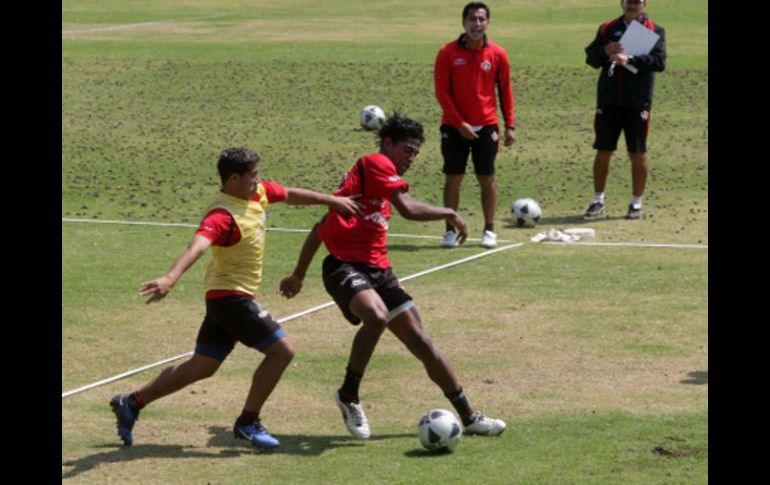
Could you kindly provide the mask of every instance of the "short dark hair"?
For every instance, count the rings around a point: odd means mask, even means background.
[[[401,115],[398,111],[394,111],[391,115],[387,117],[385,123],[378,132],[378,137],[380,141],[380,148],[384,139],[389,138],[395,144],[399,143],[407,139],[411,138],[419,140],[421,144],[424,143],[424,132],[423,127],[420,123],[416,121]]]
[[[223,150],[219,157],[217,168],[223,185],[232,174],[243,174],[253,169],[260,160],[259,155],[255,152],[246,147],[231,147]]]
[[[469,11],[483,8],[486,12],[487,20],[490,20],[491,14],[489,7],[485,3],[481,2],[470,2],[464,7],[462,15],[462,20],[464,21],[469,12]]]

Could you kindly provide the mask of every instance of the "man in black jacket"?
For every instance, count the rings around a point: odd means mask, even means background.
[[[599,28],[595,38],[586,48],[586,63],[601,70],[598,81],[597,100],[594,128],[596,137],[593,147],[597,150],[593,167],[594,195],[584,217],[586,219],[596,219],[605,216],[605,206],[604,195],[612,153],[616,150],[620,131],[624,132],[631,163],[632,183],[632,195],[626,219],[642,219],[642,198],[646,183],[648,169],[646,161],[646,141],[649,125],[655,72],[662,72],[665,68],[666,57],[665,32],[662,27],[652,22],[645,12],[646,0],[621,0],[623,15],[603,23]],[[619,40],[633,20],[660,36],[649,54],[634,56],[626,54]]]

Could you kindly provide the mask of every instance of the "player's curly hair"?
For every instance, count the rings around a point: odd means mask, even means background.
[[[419,140],[421,144],[425,142],[423,126],[419,122],[401,115],[398,111],[394,111],[386,120],[384,124],[378,132],[378,136],[380,143],[380,147],[382,147],[382,143],[385,138],[389,138],[395,144],[411,138]]]
[[[260,157],[257,153],[246,147],[235,147],[224,149],[221,153],[218,161],[217,168],[223,185],[232,174],[236,174],[241,175],[253,169],[256,164],[260,161]]]

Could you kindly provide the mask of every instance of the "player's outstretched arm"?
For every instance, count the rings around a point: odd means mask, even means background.
[[[325,194],[306,189],[291,187],[286,187],[286,196],[285,203],[292,205],[306,205],[321,204],[326,205],[332,208],[343,216],[358,215],[362,215],[362,207],[355,199],[360,196],[343,197]]]
[[[190,267],[205,253],[212,244],[210,240],[203,236],[196,234],[186,249],[175,261],[165,276],[141,283],[139,294],[142,296],[152,295],[146,302],[148,304],[160,300],[166,296],[179,278]]]
[[[398,190],[391,196],[391,201],[401,215],[407,219],[422,221],[439,220],[444,219],[456,229],[458,243],[463,244],[467,236],[467,226],[461,217],[451,208],[435,206],[416,200],[403,190]]]
[[[304,279],[308,268],[314,256],[321,245],[321,241],[317,233],[318,224],[316,224],[307,237],[301,249],[299,257],[295,268],[291,274],[280,281],[278,291],[279,294],[287,298],[291,298],[297,295],[301,291]]]

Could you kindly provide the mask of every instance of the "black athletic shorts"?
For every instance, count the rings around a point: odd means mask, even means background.
[[[457,129],[450,125],[442,125],[440,129],[441,135],[441,150],[444,161],[442,172],[447,175],[465,175],[469,152],[471,155],[476,175],[494,175],[495,171],[494,162],[498,151],[499,139],[498,125],[491,125],[483,126],[477,133],[480,137],[472,141],[462,137]]]
[[[344,262],[329,255],[324,259],[322,269],[324,286],[342,312],[344,316],[352,325],[359,325],[362,321],[350,311],[349,306],[352,299],[359,292],[366,289],[374,289],[384,302],[389,312],[411,301],[412,297],[404,290],[390,268],[384,269],[362,264]]]
[[[620,132],[624,132],[628,153],[646,153],[646,141],[649,128],[650,114],[649,110],[639,110],[626,107],[605,107],[597,108],[594,121],[595,140],[593,148],[598,150],[611,151],[616,151]]]
[[[206,314],[200,328],[196,341],[195,353],[201,354],[222,361],[229,355],[237,341],[264,353],[273,343],[288,335],[285,331],[277,322],[268,311],[264,310],[250,295],[229,295],[220,298],[206,299]]]

